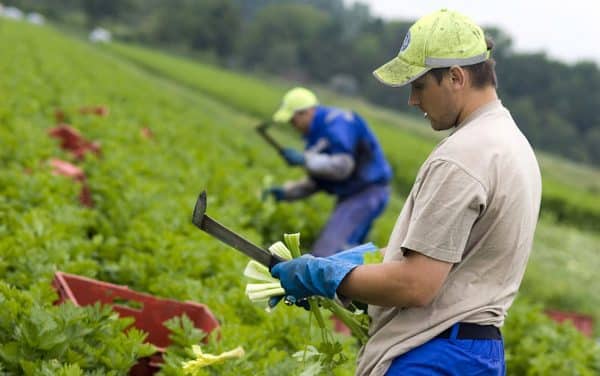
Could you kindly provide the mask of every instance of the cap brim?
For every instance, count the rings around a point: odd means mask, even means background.
[[[394,87],[400,87],[408,84],[425,74],[432,68],[428,67],[416,66],[407,63],[400,58],[396,57],[387,63],[376,69],[373,74],[379,81],[386,85]]]
[[[292,118],[294,113],[291,111],[284,109],[278,109],[273,116],[273,121],[283,123],[289,122]]]

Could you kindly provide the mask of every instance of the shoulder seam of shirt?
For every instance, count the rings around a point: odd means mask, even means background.
[[[450,159],[446,157],[437,157],[435,158],[429,162],[429,166],[438,161],[441,161],[452,164],[459,168],[474,180],[481,186],[484,191],[486,195],[490,192],[489,191],[485,184],[478,178],[468,169],[456,160]]]

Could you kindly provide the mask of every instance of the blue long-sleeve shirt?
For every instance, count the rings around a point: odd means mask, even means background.
[[[306,168],[309,175],[316,184],[316,188],[335,195],[342,199],[359,192],[373,184],[385,184],[391,179],[392,173],[391,169],[376,138],[364,120],[358,114],[340,109],[322,106],[318,106],[313,120],[305,137]],[[350,165],[349,170],[340,176],[338,166]],[[336,163],[336,157],[342,157],[341,161],[346,160],[350,163]]]

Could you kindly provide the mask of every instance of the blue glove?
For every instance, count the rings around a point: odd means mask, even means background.
[[[350,262],[340,261],[328,258],[320,258],[309,255],[304,255],[295,259],[277,264],[272,268],[271,272],[272,276],[279,279],[287,295],[294,296],[297,300],[311,296],[317,295],[333,299],[337,289],[346,275],[358,265]]]
[[[378,249],[373,243],[366,243],[330,256],[326,258],[321,258],[306,262],[305,270],[301,270],[302,266],[294,266],[287,262],[274,266],[272,272],[273,276],[280,279],[283,287],[288,295],[301,301],[302,298],[314,295],[319,295],[331,298],[335,295],[337,288],[345,276],[355,267],[364,263],[364,254]],[[327,276],[329,268],[337,269],[337,273],[332,273],[331,276],[337,276],[330,281],[318,280],[319,275]],[[295,277],[292,273],[295,271],[306,274]],[[326,260],[319,266],[309,266],[308,264],[315,265],[319,265],[317,260]],[[338,263],[340,267],[336,268],[334,263]],[[318,269],[324,267],[324,272]],[[335,262],[332,264],[327,264],[327,262]]]
[[[285,197],[285,192],[283,188],[281,187],[273,187],[263,190],[262,195],[262,199],[263,201],[267,199],[269,195],[273,196],[273,197],[276,201],[280,201],[284,199]]]
[[[282,300],[284,296],[283,295],[279,296],[271,297],[268,302],[268,307],[272,309],[273,308]]]
[[[307,299],[304,299],[296,300],[295,296],[287,295],[284,301],[286,305],[295,305],[303,308],[306,310],[310,310],[310,306]],[[271,297],[269,300],[268,304],[269,308],[273,309],[284,297],[282,294],[281,296]]]
[[[284,157],[289,165],[293,166],[297,166],[304,165],[305,163],[305,158],[303,153],[292,148],[285,148],[282,152],[283,157]]]
[[[337,253],[328,257],[329,259],[344,262],[346,262],[358,265],[362,265],[364,262],[364,257],[365,253],[376,251],[377,247],[373,243],[369,242]]]

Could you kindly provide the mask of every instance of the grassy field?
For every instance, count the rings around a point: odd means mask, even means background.
[[[597,270],[600,270],[600,234],[580,230],[570,226],[565,226],[542,219],[538,226],[533,250],[523,284],[523,293],[533,300],[545,302],[546,306],[593,314],[596,318],[596,322],[600,324],[600,289],[595,288],[600,281]]]
[[[0,219],[0,361],[0,371],[27,366],[31,374],[54,374],[47,368],[81,359],[72,353],[60,358],[54,350],[83,342],[85,363],[99,366],[114,358],[115,351],[130,357],[136,355],[128,349],[103,348],[85,337],[92,313],[75,313],[54,307],[50,284],[54,271],[60,270],[123,285],[158,296],[207,303],[222,325],[222,341],[205,344],[207,352],[222,352],[242,344],[248,351],[245,358],[207,371],[208,375],[261,374],[276,375],[292,373],[301,367],[289,356],[319,335],[302,310],[284,307],[268,315],[245,298],[241,273],[248,260],[196,230],[189,219],[198,192],[209,191],[209,214],[257,243],[267,245],[281,239],[283,233],[301,231],[304,244],[309,244],[325,221],[333,200],[323,194],[299,203],[277,205],[260,199],[260,190],[273,183],[300,176],[303,172],[289,169],[258,136],[252,127],[276,108],[287,84],[273,83],[193,62],[123,45],[99,47],[72,40],[48,27],[41,28],[9,22],[0,24],[0,41],[10,52],[0,55],[0,70],[6,73],[0,84]],[[599,315],[598,233],[558,222],[550,210],[540,221],[522,295],[549,308],[571,309]],[[382,110],[319,90],[319,95],[341,105],[355,106],[371,120],[398,172],[393,199],[373,230],[372,240],[384,246],[419,164],[432,148],[436,137],[424,132],[419,118]],[[57,122],[55,110],[64,110],[67,121],[89,139],[101,141],[102,156],[89,155],[79,162],[46,134]],[[76,164],[85,171],[95,207],[82,207],[77,200],[80,184],[52,173],[47,161],[58,157]],[[352,374],[355,343],[339,336],[348,362],[334,372],[337,376]],[[110,109],[107,116],[82,115],[80,107],[101,104]],[[575,181],[559,185],[564,191],[595,193]],[[298,143],[297,137],[283,128],[276,132],[285,142]],[[586,176],[561,162],[565,170],[557,176]],[[26,341],[18,335],[23,332],[36,334]],[[144,127],[154,132],[150,139],[142,135]],[[7,284],[16,290],[7,295]]]

